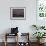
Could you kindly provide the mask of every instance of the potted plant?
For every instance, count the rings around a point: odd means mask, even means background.
[[[36,37],[38,42],[41,43],[40,41],[42,38],[46,38],[43,36],[46,36],[46,33],[44,32],[35,32],[33,35]]]
[[[45,38],[44,36],[46,36],[46,33],[45,32],[40,32],[39,30],[44,30],[45,29],[45,26],[32,25],[33,28],[35,28],[37,30],[37,32],[34,33],[33,35],[36,37],[38,42],[40,42],[40,40],[42,40],[43,37]],[[39,32],[38,31],[39,31]]]

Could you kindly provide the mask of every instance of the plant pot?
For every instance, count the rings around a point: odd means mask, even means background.
[[[36,41],[40,44],[43,43],[45,39],[39,39]]]
[[[37,39],[37,43],[40,43],[40,39]]]
[[[46,39],[40,39],[40,43],[44,43],[44,40]]]

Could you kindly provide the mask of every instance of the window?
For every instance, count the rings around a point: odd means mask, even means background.
[[[46,17],[46,0],[38,0],[37,3],[37,13],[39,17]]]

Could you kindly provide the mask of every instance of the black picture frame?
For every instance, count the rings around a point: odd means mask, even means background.
[[[26,19],[26,7],[10,7],[10,19],[13,20],[22,20]]]

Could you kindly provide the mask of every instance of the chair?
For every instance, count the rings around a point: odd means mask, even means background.
[[[15,39],[16,41],[17,39],[16,44],[16,46],[18,46],[18,29],[17,27],[15,28],[11,28],[11,33],[5,33],[5,46],[7,46],[8,42],[7,43],[7,38],[14,37],[12,36],[17,36]]]
[[[29,33],[21,33],[21,38],[22,36],[21,40],[22,40],[20,43],[19,41],[19,46],[30,46],[29,37]],[[23,40],[24,40],[25,41],[23,41]]]

